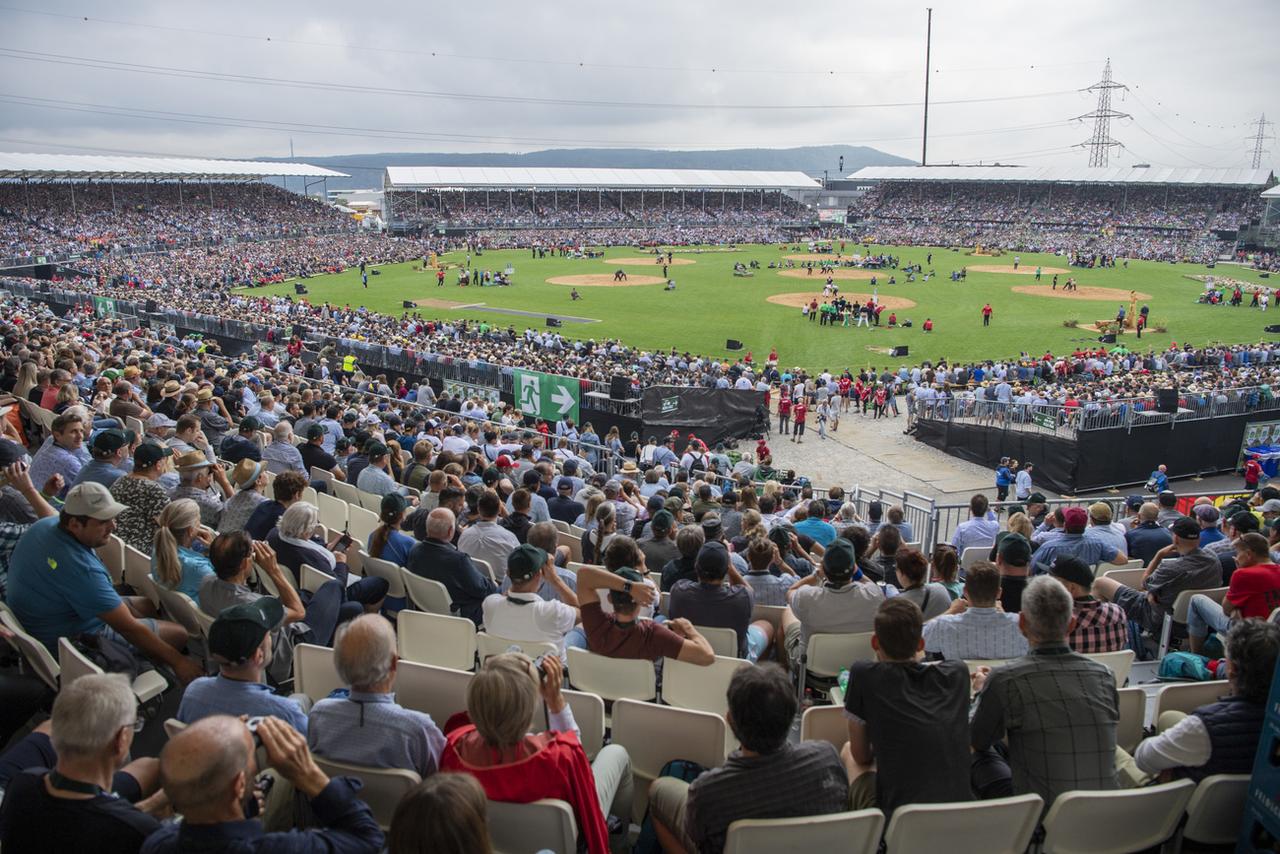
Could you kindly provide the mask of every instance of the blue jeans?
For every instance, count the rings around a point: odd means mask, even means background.
[[[1208,596],[1201,594],[1197,594],[1191,598],[1188,614],[1188,634],[1193,637],[1202,638],[1206,637],[1211,630],[1219,634],[1224,634],[1230,626],[1230,620],[1225,614],[1221,605]]]

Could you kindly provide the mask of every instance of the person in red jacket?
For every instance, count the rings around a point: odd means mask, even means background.
[[[1263,471],[1258,459],[1257,455],[1250,455],[1244,466],[1244,477],[1245,489],[1252,492],[1256,490]]]
[[[784,389],[778,405],[779,431],[780,435],[790,435],[790,419],[792,408],[792,403],[791,399]]]
[[[512,803],[529,803],[546,798],[564,800],[573,809],[580,838],[589,854],[610,854],[608,826],[602,804],[608,803],[608,812],[629,821],[633,798],[630,760],[625,748],[615,744],[603,746],[593,764],[586,758],[572,711],[561,691],[563,672],[558,656],[545,656],[536,663],[523,653],[506,653],[488,658],[467,688],[467,713],[471,722],[450,732],[439,764],[442,772],[465,772],[478,779],[489,800]],[[545,702],[548,730],[530,734],[535,715],[541,715]]]
[[[923,322],[922,328],[925,333],[929,333],[933,331],[933,321],[928,317],[924,323]]]
[[[802,438],[805,431],[805,427],[808,409],[806,402],[803,398],[798,398],[792,408],[792,414],[795,427],[795,431],[792,440],[795,443],[802,443]]]
[[[981,311],[983,322],[983,326],[985,327],[989,326],[993,310],[990,303],[985,303]]]

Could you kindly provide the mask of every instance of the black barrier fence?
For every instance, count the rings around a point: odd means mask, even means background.
[[[684,435],[692,433],[712,447],[718,442],[747,436],[767,429],[768,417],[764,392],[742,390],[663,386],[647,388],[642,395],[642,421],[649,434],[660,436],[676,431]]]
[[[1079,432],[1073,437],[994,428],[956,422],[918,421],[916,438],[949,454],[993,470],[1005,456],[1035,463],[1035,482],[1063,494],[1145,483],[1153,470],[1164,463],[1170,476],[1205,475],[1236,470],[1245,429],[1250,422],[1271,420],[1275,413],[1263,411],[1190,421],[1155,424]]]

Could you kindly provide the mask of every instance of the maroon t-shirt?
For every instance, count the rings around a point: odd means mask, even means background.
[[[683,646],[683,638],[661,625],[651,620],[637,620],[633,623],[618,623],[615,617],[604,613],[598,601],[581,606],[582,624],[587,636],[590,652],[614,658],[654,660],[664,657],[677,658]]]

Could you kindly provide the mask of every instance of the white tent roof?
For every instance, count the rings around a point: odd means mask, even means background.
[[[384,186],[389,189],[589,189],[770,189],[820,189],[820,183],[801,172],[729,170],[550,168],[448,167],[392,167],[386,169]]]
[[[1101,168],[1073,167],[980,166],[976,167],[951,166],[890,166],[886,167],[864,167],[843,180],[864,181],[1033,182],[1038,183],[1161,184],[1232,186],[1264,186],[1269,182],[1272,172],[1268,169],[1231,168],[1227,169],[1122,166]]]
[[[0,178],[81,179],[198,178],[251,178],[277,176],[330,177],[346,177],[344,173],[300,163],[133,156],[26,153],[0,153]]]
[[[1278,185],[1266,190],[1261,194],[1262,198],[1267,199],[1280,199],[1280,185]]]

